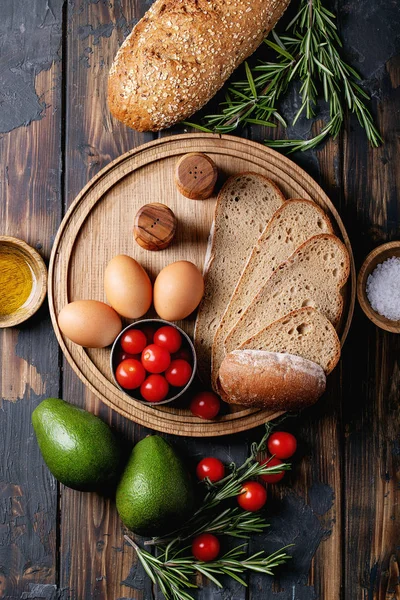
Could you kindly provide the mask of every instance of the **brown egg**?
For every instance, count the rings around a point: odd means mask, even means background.
[[[79,345],[89,348],[101,348],[112,344],[122,328],[121,320],[117,313],[109,306],[103,302],[92,300],[82,300],[68,303],[60,312],[58,316],[58,324],[63,334],[70,340]]]
[[[162,270],[157,277],[154,286],[154,303],[155,309],[160,318],[170,321],[174,321],[184,319],[194,311],[200,302],[204,293],[204,283],[202,275],[197,267],[192,263],[188,261],[179,261],[169,265]]]
[[[152,286],[149,277],[146,272],[138,262],[129,256],[123,255],[118,255],[109,262],[106,268],[104,282],[106,296],[108,301],[115,310],[121,315],[127,318],[136,319],[142,316],[149,310],[152,300]]]

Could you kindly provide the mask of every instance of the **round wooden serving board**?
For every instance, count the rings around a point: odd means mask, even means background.
[[[49,270],[49,303],[53,325],[60,345],[69,363],[80,378],[101,400],[126,417],[155,430],[178,435],[195,436],[218,436],[245,430],[261,424],[279,415],[266,410],[225,407],[227,412],[211,423],[195,417],[182,405],[148,406],[135,401],[117,389],[112,380],[109,362],[110,349],[84,349],[64,338],[57,325],[57,315],[68,302],[80,299],[92,299],[106,301],[103,284],[104,271],[109,260],[119,253],[128,254],[140,262],[153,280],[162,267],[172,262],[183,259],[190,260],[202,270],[204,261],[217,192],[224,181],[231,175],[246,171],[259,172],[274,181],[288,198],[303,198],[313,200],[327,212],[338,234],[345,242],[351,258],[351,276],[345,290],[345,309],[340,329],[342,344],[347,334],[353,313],[355,294],[355,270],[351,246],[343,224],[334,206],[316,182],[289,159],[262,145],[236,137],[197,133],[163,138],[137,148],[113,161],[88,183],[70,207],[60,227],[53,247]],[[219,177],[214,195],[207,200],[190,200],[179,193],[174,182],[174,168],[178,159],[188,152],[205,152],[218,165]],[[177,218],[177,229],[175,238],[167,249],[156,252],[146,251],[135,242],[133,232],[135,215],[141,206],[153,202],[160,202],[170,206]],[[194,318],[177,323],[189,334],[193,334]]]

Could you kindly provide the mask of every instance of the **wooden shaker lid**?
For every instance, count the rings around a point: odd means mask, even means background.
[[[159,203],[150,203],[141,207],[135,216],[134,227],[134,236],[137,243],[143,248],[147,250],[154,251],[162,250],[168,247],[174,237],[176,230],[176,218],[172,210],[166,205]]]
[[[207,199],[212,195],[217,179],[218,173],[217,168],[213,160],[203,153],[188,153],[181,157],[177,163],[175,169],[175,182],[178,189],[181,194],[188,198],[198,200]]]

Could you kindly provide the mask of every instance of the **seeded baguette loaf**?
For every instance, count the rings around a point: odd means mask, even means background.
[[[282,352],[300,356],[320,365],[327,375],[334,369],[340,358],[341,351],[340,342],[335,329],[329,320],[317,310],[311,307],[307,307],[293,311],[284,317],[272,323],[242,344],[239,349],[262,350],[276,352]]]
[[[326,377],[323,369],[317,364],[311,361],[292,354],[245,349],[232,351],[223,360],[219,373],[219,378],[222,391],[221,395],[226,402],[240,405],[286,411],[303,409],[315,403],[325,390],[326,384]]]
[[[226,338],[224,346],[227,353],[240,347],[241,344],[271,323],[297,309],[308,306],[314,307],[330,320],[333,325],[338,324],[343,308],[343,299],[341,290],[348,278],[350,270],[350,260],[345,246],[336,236],[329,234],[322,234],[311,238],[298,248],[294,254],[276,270],[254,299]]]
[[[275,184],[260,174],[252,173],[244,173],[229,178],[219,193],[216,205],[213,226],[210,234],[209,251],[205,263],[205,293],[199,308],[195,330],[195,343],[197,354],[199,375],[205,383],[209,383],[211,375],[211,348],[215,332],[239,277],[251,251],[259,236],[275,212],[286,200]]]
[[[322,233],[334,233],[328,218],[321,208],[312,201],[299,199],[294,199],[286,202],[276,211],[254,247],[241,275],[228,304],[215,335],[212,348],[212,388],[217,389],[216,383],[220,365],[225,355],[224,348],[224,342],[227,335],[276,268],[286,260],[300,245],[313,236]]]
[[[156,0],[119,49],[111,68],[108,83],[108,102],[111,113],[128,126],[141,131],[157,131],[168,127],[190,116],[212,98],[242,61],[253,53],[284,12],[290,0]]]

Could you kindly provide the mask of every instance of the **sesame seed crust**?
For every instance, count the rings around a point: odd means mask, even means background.
[[[123,43],[116,56],[110,71],[108,83],[108,102],[111,113],[122,122],[139,131],[159,131],[189,117],[211,99],[238,66],[253,53],[284,12],[290,0],[156,0]]]

